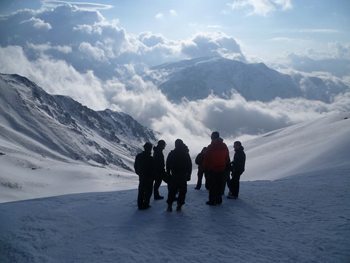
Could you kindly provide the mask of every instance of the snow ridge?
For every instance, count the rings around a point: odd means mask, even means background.
[[[109,110],[101,111],[94,111],[68,97],[51,95],[26,78],[18,75],[10,75],[0,74],[0,121],[1,137],[14,144],[41,155],[61,160],[79,161],[92,164],[105,165],[111,164],[127,170],[132,170],[130,157],[135,155],[144,141],[156,141],[153,131],[141,125],[129,115]]]

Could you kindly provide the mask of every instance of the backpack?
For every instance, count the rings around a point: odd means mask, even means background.
[[[203,161],[203,155],[204,154],[200,153],[196,156],[195,161],[195,162],[197,165],[201,165]]]

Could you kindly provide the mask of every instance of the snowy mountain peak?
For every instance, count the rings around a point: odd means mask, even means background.
[[[335,95],[349,90],[349,87],[341,81],[327,80],[315,77],[309,77],[298,74],[292,75],[284,74],[270,68],[263,63],[246,63],[239,61],[218,57],[205,57],[189,60],[185,60],[178,62],[164,64],[153,68],[145,78],[154,82],[167,96],[171,100],[177,102],[184,97],[190,100],[204,99],[211,94],[221,97],[225,97],[229,96],[233,93],[239,93],[247,100],[270,101],[278,97],[283,98],[288,98],[303,97],[309,99],[330,102]]]

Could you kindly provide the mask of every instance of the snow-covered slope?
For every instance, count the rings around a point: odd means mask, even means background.
[[[275,131],[248,142],[243,142],[246,148],[247,164],[242,180],[256,180],[241,182],[239,200],[224,199],[222,206],[209,207],[205,204],[209,193],[205,190],[195,191],[193,185],[189,185],[186,202],[182,212],[166,212],[166,201],[152,201],[150,210],[137,211],[137,177],[130,174],[122,174],[115,170],[88,166],[82,163],[69,165],[54,160],[41,163],[30,156],[20,156],[15,150],[0,156],[1,175],[8,174],[14,179],[26,180],[24,185],[8,184],[8,188],[19,194],[28,191],[26,197],[38,195],[31,190],[38,189],[48,196],[48,189],[52,190],[51,195],[77,191],[76,185],[80,183],[82,188],[93,190],[92,181],[97,191],[106,190],[108,185],[110,190],[133,189],[129,190],[100,193],[88,193],[6,203],[0,203],[0,262],[197,262],[349,262],[350,258],[350,159],[350,113],[342,113]],[[29,182],[32,177],[43,179],[42,184]],[[3,202],[4,196],[6,185],[2,183],[0,195]],[[165,196],[168,190],[162,185],[161,192]],[[0,141],[2,145],[7,145],[6,141]],[[281,178],[273,181],[265,180]]]
[[[137,177],[133,172],[114,165],[102,166],[96,162],[96,167],[89,163],[73,160],[57,153],[28,137],[11,129],[11,133],[1,133],[0,140],[0,164],[1,168],[0,175],[0,202],[73,193],[97,191],[105,191],[137,187]],[[349,165],[350,147],[350,113],[339,113],[319,119],[295,125],[268,133],[249,141],[243,143],[246,149],[247,159],[246,170],[241,180],[245,181],[264,180],[273,180],[300,173],[320,171],[327,169],[340,168]],[[111,149],[120,155],[122,160],[132,166],[133,160],[132,154],[128,150],[131,146],[129,141],[122,145],[122,151],[118,144]],[[81,123],[79,114],[75,113],[75,118]],[[196,181],[195,170],[192,177],[192,183]],[[232,151],[232,142],[226,141],[230,148]],[[94,133],[93,138],[100,138]],[[231,150],[231,159],[234,154]]]
[[[225,262],[249,263],[264,262],[298,262],[302,263],[317,262],[345,263],[350,261],[350,190],[350,164],[342,167],[331,167],[314,172],[304,173],[281,180],[271,181],[241,182],[239,200],[224,199],[222,206],[208,207],[205,203],[209,195],[206,190],[194,190],[193,185],[188,187],[187,199],[182,212],[166,212],[166,201],[152,201],[150,210],[138,211],[136,202],[137,190],[72,195],[0,204],[0,255],[2,263],[73,262],[77,263],[84,262]],[[166,188],[162,187],[161,192],[166,193]]]
[[[145,141],[155,141],[155,135],[151,130],[143,126],[126,114],[108,110],[96,112],[67,97],[49,95],[34,83],[21,76],[0,74],[0,183],[1,201],[14,200],[67,193],[100,190],[108,190],[115,181],[111,178],[133,171],[133,165],[134,157]]]
[[[268,180],[275,179],[295,174],[328,169],[346,167],[350,165],[350,113],[339,113],[312,121],[302,123],[268,133],[246,143],[247,163],[246,171],[242,179],[245,180]]]
[[[349,174],[340,170],[333,170],[332,174],[326,172],[306,174],[301,176],[272,182],[244,182],[241,186],[241,198],[237,200],[224,200],[221,207],[207,207],[205,203],[208,193],[204,190],[196,191],[190,186],[187,197],[187,201],[182,212],[169,213],[165,211],[166,205],[165,201],[152,201],[152,208],[146,211],[138,211],[136,204],[137,190],[73,195],[20,202],[0,204],[0,253],[2,263],[19,262],[23,263],[40,262],[97,262],[235,262],[239,263],[246,262],[323,262],[342,263],[350,261],[350,209]]]
[[[86,162],[92,161],[101,164],[113,164],[130,170],[130,165],[121,157],[134,155],[142,142],[150,140],[154,141],[155,137],[152,131],[142,126],[126,114],[109,111],[96,112],[67,97],[49,95],[42,89],[32,82],[25,78],[17,75],[7,75],[1,74],[0,79],[0,119],[1,137],[14,144],[38,154],[62,160],[63,159],[80,160]]]
[[[347,90],[348,92],[349,87],[341,81],[325,80],[315,77],[306,77],[299,74],[291,76],[283,74],[268,67],[264,63],[249,64],[220,57],[209,57],[205,58],[200,58],[161,65],[153,68],[148,74],[146,78],[151,80],[173,101],[178,101],[184,97],[190,100],[202,99],[207,97],[211,93],[221,97],[230,96],[233,91],[237,92],[242,95],[245,99],[249,100],[270,101],[277,97],[283,98],[304,97],[308,99],[321,100],[326,102],[330,102],[334,96]]]

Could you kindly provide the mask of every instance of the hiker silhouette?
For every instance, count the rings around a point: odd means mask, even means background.
[[[207,148],[204,157],[203,164],[204,170],[207,175],[209,182],[209,199],[205,204],[212,205],[219,205],[222,203],[223,185],[225,184],[224,177],[225,179],[226,170],[228,169],[230,162],[229,152],[227,147],[222,138],[220,138],[219,132],[216,131],[211,134],[211,144]]]
[[[152,193],[153,182],[154,162],[152,155],[151,157],[152,150],[152,146],[153,146],[150,142],[146,142],[143,147],[144,151],[140,153],[136,156],[134,164],[134,168],[136,173],[139,177],[138,196],[137,201],[139,210],[141,210],[150,208],[150,200]]]
[[[209,187],[209,183],[207,177],[207,176],[204,171],[203,163],[205,152],[207,148],[208,147],[203,147],[203,148],[200,153],[196,156],[195,161],[195,162],[198,166],[197,179],[197,183],[195,188],[196,190],[200,190],[201,189],[203,176],[204,174],[205,180],[205,187],[208,191]]]
[[[153,188],[154,196],[154,200],[160,200],[165,198],[159,194],[159,188],[161,184],[164,177],[165,171],[165,164],[163,151],[165,148],[166,144],[164,140],[159,140],[157,144],[158,145],[153,148],[154,170],[154,181]]]
[[[230,199],[237,199],[239,194],[240,177],[245,170],[245,166],[246,156],[244,152],[244,148],[242,145],[240,141],[235,141],[233,146],[235,151],[234,157],[232,163],[231,161],[230,166],[231,174],[232,178],[229,180],[228,185],[230,192],[227,197]]]
[[[187,181],[189,181],[191,177],[192,168],[192,164],[188,148],[180,138],[175,141],[175,148],[168,154],[166,162],[166,170],[169,176],[168,183],[168,200],[167,198],[168,207],[167,211],[172,212],[172,205],[175,200],[176,195],[178,192],[177,205],[176,211],[180,211],[185,201],[187,190]]]

